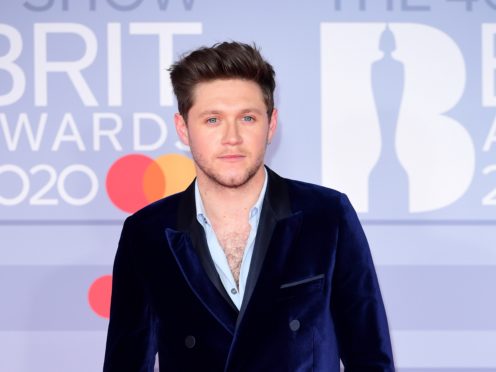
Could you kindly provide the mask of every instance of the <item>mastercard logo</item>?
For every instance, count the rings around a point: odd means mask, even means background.
[[[132,154],[120,158],[112,164],[107,174],[106,183],[106,187],[107,193],[111,201],[117,208],[129,213],[133,213],[152,202],[167,196],[182,191],[191,183],[195,176],[195,171],[193,161],[188,157],[178,154],[166,154],[155,159],[139,154]]]

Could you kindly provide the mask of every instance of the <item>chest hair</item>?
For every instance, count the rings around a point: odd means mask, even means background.
[[[247,223],[225,224],[213,224],[213,227],[219,242],[224,251],[231,271],[235,280],[237,288],[239,285],[239,280],[241,264],[249,234],[251,229],[250,223],[246,222]]]

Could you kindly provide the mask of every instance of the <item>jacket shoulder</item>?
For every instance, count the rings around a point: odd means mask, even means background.
[[[158,200],[137,211],[127,218],[137,224],[147,224],[151,222],[161,221],[166,223],[166,225],[174,225],[177,218],[177,212],[184,193],[184,191]]]
[[[303,181],[284,178],[282,179],[288,184],[289,188],[296,192],[299,192],[303,194],[315,194],[315,197],[336,198],[340,198],[343,194],[343,193],[335,189],[316,184]]]
[[[297,180],[288,179],[284,178],[284,180],[288,186],[291,201],[295,205],[300,205],[303,210],[310,208],[315,208],[319,209],[323,207],[335,209],[341,209],[344,201],[345,204],[348,200],[345,194],[337,190],[316,184]]]

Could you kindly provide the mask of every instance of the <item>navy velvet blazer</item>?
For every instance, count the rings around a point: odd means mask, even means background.
[[[153,371],[155,355],[158,351],[161,371],[230,371],[249,371],[328,372],[339,371],[341,359],[347,371],[394,371],[387,320],[369,248],[356,214],[345,195],[330,189],[298,181],[287,180],[268,170],[269,178],[242,308],[238,311],[225,291],[210,256],[203,231],[196,219],[193,184],[183,192],[155,202],[136,213],[125,221],[114,265],[111,311],[104,366],[104,372]]]

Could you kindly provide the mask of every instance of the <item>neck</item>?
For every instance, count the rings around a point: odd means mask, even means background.
[[[242,186],[234,188],[223,186],[213,181],[205,175],[198,173],[197,178],[198,185],[203,204],[208,217],[213,220],[237,218],[246,218],[250,209],[255,203],[259,196],[265,180],[265,170],[263,165],[252,178]]]

